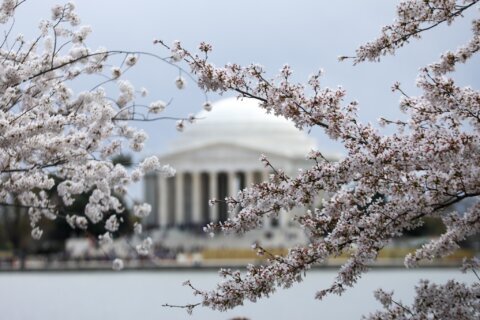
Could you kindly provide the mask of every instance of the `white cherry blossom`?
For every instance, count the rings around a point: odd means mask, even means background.
[[[0,6],[0,25],[4,30],[0,47],[0,204],[6,206],[17,205],[28,208],[32,237],[38,240],[42,235],[41,223],[43,219],[65,219],[72,229],[88,230],[89,224],[103,224],[108,232],[100,237],[100,242],[109,243],[112,239],[111,232],[117,231],[122,221],[118,215],[125,210],[114,193],[125,194],[130,184],[139,180],[150,171],[169,176],[174,174],[174,170],[166,164],[161,164],[156,157],[150,157],[129,171],[120,164],[112,165],[112,159],[123,152],[131,150],[141,152],[147,139],[146,133],[132,126],[130,120],[148,120],[148,111],[142,113],[136,108],[135,99],[146,95],[147,90],[142,88],[138,93],[133,83],[124,78],[125,70],[136,66],[142,53],[123,51],[109,51],[105,48],[91,49],[88,45],[88,38],[93,30],[88,26],[82,26],[72,3],[53,6],[50,19],[41,20],[35,38],[28,40],[21,34],[16,35],[14,17],[17,7],[29,4],[19,0],[2,0]],[[79,195],[91,193],[85,208],[85,217],[71,214],[68,209]],[[107,80],[78,92],[69,86],[81,77]],[[152,102],[152,112],[161,112],[165,107],[165,102]],[[139,205],[138,215],[143,217],[148,214],[148,205]],[[50,198],[51,191],[56,191],[58,197]],[[169,59],[157,58],[169,66]],[[56,187],[54,177],[62,180]]]
[[[382,134],[372,125],[363,123],[357,118],[358,101],[345,102],[346,90],[341,87],[332,88],[320,86],[321,70],[302,83],[294,82],[290,66],[284,65],[277,76],[270,78],[260,64],[242,66],[232,63],[219,67],[210,62],[207,54],[213,47],[202,43],[199,54],[192,53],[178,42],[171,46],[158,42],[169,49],[177,62],[187,64],[203,90],[219,93],[235,92],[241,97],[258,99],[265,111],[291,119],[299,129],[310,130],[313,126],[323,129],[328,137],[343,144],[347,155],[338,162],[330,162],[319,152],[310,152],[306,157],[314,162],[311,168],[301,171],[295,176],[288,176],[262,155],[261,162],[274,171],[268,180],[243,190],[235,196],[226,199],[231,217],[227,221],[208,224],[206,232],[242,233],[261,227],[265,217],[276,217],[280,211],[289,211],[296,207],[310,207],[318,193],[330,194],[321,207],[293,217],[310,236],[310,244],[291,248],[286,256],[271,256],[262,248],[254,247],[256,252],[269,258],[267,264],[247,266],[246,272],[223,270],[219,273],[223,279],[214,290],[207,291],[191,288],[202,300],[197,304],[220,310],[226,310],[270,295],[278,288],[287,288],[302,280],[312,265],[324,262],[330,257],[345,253],[350,256],[331,285],[321,284],[316,298],[321,299],[328,294],[341,294],[354,285],[375,261],[380,250],[408,230],[418,228],[427,217],[442,218],[447,231],[405,258],[406,267],[414,267],[421,261],[444,257],[457,250],[461,241],[480,232],[480,136],[480,94],[476,88],[458,86],[451,74],[459,63],[467,63],[479,50],[480,19],[472,22],[471,40],[459,48],[443,54],[438,61],[421,69],[417,81],[419,96],[408,96],[397,82],[392,88],[403,96],[399,107],[409,117],[407,121],[381,119],[382,125],[392,125],[397,132],[389,135]],[[354,57],[340,57],[340,61],[352,59],[355,64],[367,61],[378,61],[437,25],[452,23],[467,10],[478,10],[478,0],[405,0],[398,5],[396,21],[383,28],[379,38],[360,47]],[[376,296],[388,310],[372,315],[371,319],[477,319],[480,314],[480,306],[478,301],[479,283],[468,286],[453,280],[441,285],[421,282],[417,289],[417,298],[412,308],[403,308],[393,302],[392,295],[378,290]],[[467,212],[456,212],[451,206],[469,199]],[[211,200],[212,205],[220,200]]]

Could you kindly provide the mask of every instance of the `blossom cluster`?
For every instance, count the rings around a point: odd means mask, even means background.
[[[363,318],[371,320],[396,319],[459,319],[472,320],[480,318],[480,303],[478,296],[480,293],[480,287],[479,283],[468,285],[451,280],[441,285],[432,283],[427,280],[421,280],[415,288],[416,296],[412,306],[408,306],[399,301],[393,300],[393,293],[388,293],[378,289],[375,293],[375,297],[381,302],[385,310],[375,312]]]
[[[92,50],[85,44],[92,28],[81,25],[73,3],[52,7],[51,18],[40,22],[37,38],[28,41],[21,35],[13,37],[15,9],[25,1],[3,0],[0,6],[0,24],[6,29],[0,47],[0,204],[27,206],[34,239],[42,237],[42,219],[65,219],[72,228],[86,230],[89,224],[103,224],[107,232],[99,238],[100,242],[109,244],[122,221],[123,206],[114,194],[125,194],[129,185],[141,179],[147,172],[155,171],[168,176],[175,174],[171,166],[160,164],[156,157],[148,158],[130,172],[122,165],[112,163],[111,158],[128,150],[141,151],[147,138],[146,133],[131,126],[128,121],[140,116],[134,107],[136,92],[132,83],[122,78],[125,69],[133,67],[138,61],[139,55],[133,52],[109,51],[103,48]],[[86,91],[75,93],[69,85],[80,76],[103,75],[114,56],[123,57],[122,67],[113,67],[111,76],[104,82]],[[89,201],[85,208],[85,217],[59,211],[58,208],[71,206],[79,194],[90,193]],[[150,112],[157,113],[164,109],[165,103],[152,101]],[[103,83],[118,86],[118,96],[110,96]],[[60,199],[50,198],[48,194],[55,189]],[[62,181],[56,187],[54,177]],[[119,269],[122,264],[117,262],[114,267]],[[139,217],[148,214],[143,210]],[[140,94],[147,94],[144,88]]]
[[[279,287],[286,288],[302,280],[306,271],[314,264],[323,262],[330,257],[346,253],[351,256],[339,271],[334,283],[317,293],[319,300],[327,294],[341,294],[355,283],[390,240],[422,225],[424,217],[441,218],[446,226],[446,233],[405,258],[406,267],[415,266],[420,261],[446,256],[458,248],[460,241],[480,231],[480,166],[480,92],[469,87],[460,87],[449,75],[458,63],[466,63],[479,49],[479,20],[472,22],[473,38],[459,49],[443,54],[439,61],[421,69],[417,82],[421,95],[414,97],[407,96],[397,83],[392,88],[404,95],[399,107],[408,115],[408,121],[381,120],[385,124],[395,124],[397,132],[386,136],[370,124],[362,124],[356,115],[358,102],[344,102],[346,93],[343,88],[329,88],[320,86],[321,71],[310,77],[305,84],[292,82],[292,69],[286,64],[277,76],[270,78],[262,66],[255,64],[244,67],[233,63],[218,68],[207,59],[212,47],[201,43],[200,54],[191,53],[178,42],[169,48],[176,62],[182,60],[189,65],[201,88],[218,93],[233,91],[244,97],[257,99],[268,112],[289,118],[299,129],[322,128],[329,137],[343,143],[347,156],[338,162],[330,162],[318,151],[306,155],[315,164],[291,177],[276,169],[268,180],[248,188],[225,200],[229,206],[231,218],[224,222],[208,224],[206,232],[242,233],[260,227],[265,216],[275,216],[282,210],[288,211],[299,206],[311,207],[314,199],[321,191],[331,195],[321,207],[293,217],[311,237],[308,245],[291,248],[286,256],[270,256],[266,265],[249,265],[245,273],[227,270],[220,271],[224,280],[212,291],[193,290],[195,294],[201,296],[203,305],[214,309],[225,310],[271,294]],[[473,7],[479,1],[407,0],[398,4],[397,19],[393,24],[384,28],[378,39],[359,48],[353,63],[379,60],[382,55],[390,54],[421,33],[443,22],[451,23],[466,10]],[[446,314],[478,316],[478,283],[470,287],[450,281],[444,287],[422,283],[417,292],[420,299],[433,291],[440,296],[434,302]],[[451,210],[453,205],[466,199],[473,200],[465,214]],[[440,307],[441,302],[463,304],[466,308],[448,310],[448,304]],[[411,312],[430,314],[427,309],[434,305],[420,305]],[[266,157],[262,157],[262,163],[274,167]],[[265,249],[255,247],[257,253],[265,255]],[[386,305],[390,298],[384,295],[380,298]],[[376,314],[373,318],[388,318]],[[458,292],[462,293],[451,299]]]
[[[426,31],[442,23],[450,24],[456,19],[462,16],[462,13],[476,4],[479,0],[466,0],[462,1],[450,0],[416,0],[414,1],[404,1],[399,4],[397,8],[397,17],[393,24],[384,26],[379,37],[373,41],[359,47],[354,58],[355,63],[359,63],[365,61],[379,61],[381,56],[393,53],[399,48],[408,43],[411,39],[420,38],[422,32]]]

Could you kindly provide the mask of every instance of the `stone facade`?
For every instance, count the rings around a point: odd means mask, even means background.
[[[312,165],[304,157],[315,145],[314,141],[306,134],[295,128],[293,124],[285,119],[266,114],[254,100],[230,98],[215,103],[211,112],[202,111],[197,116],[197,123],[188,126],[172,144],[170,150],[160,156],[161,162],[170,164],[178,171],[174,177],[166,178],[153,175],[147,176],[145,180],[145,191],[146,201],[152,205],[152,212],[147,221],[148,226],[164,229],[176,229],[199,230],[210,221],[221,221],[228,218],[227,208],[224,204],[209,206],[207,201],[212,198],[223,199],[228,195],[234,195],[240,190],[252,184],[266,180],[270,172],[259,161],[260,154],[265,154],[274,166],[294,175],[298,169]],[[291,224],[292,213],[282,213],[278,219],[265,219],[264,229],[288,228]],[[301,213],[300,209],[295,213]]]

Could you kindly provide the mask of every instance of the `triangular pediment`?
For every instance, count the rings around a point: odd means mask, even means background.
[[[207,144],[184,150],[180,150],[162,155],[159,157],[164,160],[188,158],[190,161],[192,158],[207,157],[211,156],[215,157],[232,156],[254,158],[258,160],[262,154],[266,154],[268,156],[287,158],[286,156],[278,152],[265,151],[251,146],[247,146],[235,143],[218,142],[218,143]]]
[[[178,151],[160,156],[161,162],[170,164],[179,170],[183,171],[194,170],[192,171],[211,170],[236,170],[247,169],[263,170],[263,165],[259,159],[262,154],[262,151],[252,147],[231,143],[220,142],[201,146],[184,150]],[[264,154],[274,162],[280,164],[286,163],[292,160],[284,155],[269,152]]]

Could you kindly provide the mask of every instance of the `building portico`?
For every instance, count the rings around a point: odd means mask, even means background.
[[[223,201],[213,206],[208,205],[210,199],[224,200],[227,196],[235,195],[241,190],[255,183],[259,183],[268,179],[269,170],[263,166],[259,158],[264,153],[275,167],[283,170],[288,174],[295,175],[297,170],[311,165],[304,157],[315,145],[314,141],[303,132],[299,131],[290,121],[268,114],[258,106],[257,102],[250,99],[239,100],[232,98],[215,102],[211,112],[202,111],[197,117],[197,123],[187,126],[175,141],[169,151],[160,156],[161,163],[173,165],[177,175],[168,178],[154,175],[146,176],[146,201],[152,205],[152,212],[147,221],[147,225],[164,229],[176,228],[185,229],[199,229],[208,223],[223,221],[229,218],[227,205]],[[269,219],[265,221],[264,228],[288,227],[292,216],[282,213],[278,219]]]

